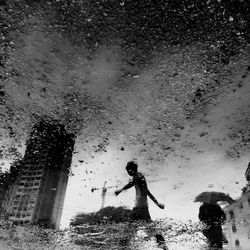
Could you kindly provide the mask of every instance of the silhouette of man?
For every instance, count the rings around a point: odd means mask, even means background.
[[[126,185],[122,188],[118,190],[115,191],[115,195],[119,195],[122,191],[129,189],[134,186],[136,191],[136,196],[135,205],[131,212],[131,220],[134,221],[140,220],[149,222],[152,221],[149,213],[148,206],[147,198],[149,195],[149,197],[159,208],[164,209],[164,205],[158,202],[154,196],[152,195],[147,186],[147,183],[145,178],[144,175],[139,172],[138,171],[138,167],[137,163],[133,161],[129,161],[126,166],[126,169],[129,175],[132,176],[132,180]],[[167,249],[165,245],[165,240],[163,236],[159,234],[154,235],[159,246],[163,246],[164,249]]]
[[[203,231],[204,236],[207,238],[210,247],[212,247],[215,249],[222,249],[223,245],[223,242],[226,242],[226,239],[222,231],[222,226],[221,226],[224,222],[226,218],[226,216],[224,212],[221,208],[217,203],[204,203],[200,206],[198,218],[204,223],[206,227]]]

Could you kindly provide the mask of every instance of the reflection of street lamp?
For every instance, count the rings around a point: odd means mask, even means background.
[[[103,190],[104,187],[101,188],[93,187],[92,186],[91,191],[92,193],[97,190]],[[118,188],[117,184],[116,186],[110,186],[106,187],[105,184],[106,186],[106,180],[104,184],[104,185],[106,189],[117,188]]]
[[[101,188],[92,187],[91,190],[92,193],[97,190],[101,190],[100,189],[102,190],[101,196],[102,198],[101,209],[103,208],[105,204],[105,200],[108,187],[109,188],[111,188],[115,186],[107,187],[106,186],[107,181],[105,181],[103,187]]]
[[[106,186],[107,180],[106,182],[105,180],[104,185],[102,189],[102,198],[101,209],[104,208],[105,200],[105,198],[107,190]]]
[[[91,190],[92,193],[100,188],[92,187]]]

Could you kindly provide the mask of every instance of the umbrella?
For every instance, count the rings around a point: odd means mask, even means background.
[[[234,202],[234,201],[229,195],[222,192],[208,191],[207,192],[203,192],[201,193],[197,196],[196,197],[194,201],[195,202],[213,203],[215,203],[219,201],[225,201],[229,203],[230,204]]]

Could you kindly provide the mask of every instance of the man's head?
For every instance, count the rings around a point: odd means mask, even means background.
[[[126,169],[128,173],[130,176],[134,176],[137,172],[138,171],[138,167],[137,163],[133,161],[129,161],[126,166]]]

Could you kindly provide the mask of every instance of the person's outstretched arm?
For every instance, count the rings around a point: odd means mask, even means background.
[[[144,175],[140,174],[139,176],[138,174],[138,180],[140,183],[140,185],[145,186],[147,191],[147,194],[149,197],[159,208],[164,209],[165,205],[164,207],[164,204],[159,203],[157,200],[152,194],[149,190],[147,186],[147,183],[145,178]]]
[[[164,204],[159,203],[149,190],[147,187],[147,194],[150,198],[159,208],[164,209],[165,205],[164,207]]]
[[[122,191],[126,190],[134,186],[134,181],[132,181],[130,182],[122,188],[115,191],[115,195],[119,195]]]

